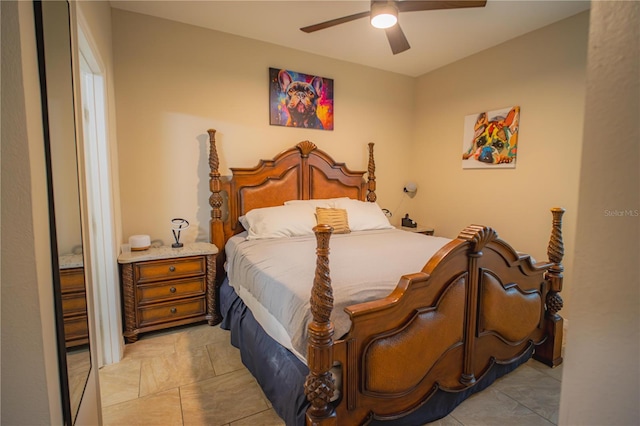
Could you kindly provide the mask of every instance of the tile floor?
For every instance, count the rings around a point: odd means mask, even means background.
[[[99,370],[104,426],[139,425],[194,425],[220,426],[262,425],[269,426],[284,425],[283,421],[277,416],[256,382],[241,362],[238,350],[229,344],[229,333],[218,326],[212,327],[204,324],[141,336],[138,342],[126,345],[122,362],[104,367]],[[466,400],[448,416],[431,424],[448,426],[471,425],[557,425],[562,367],[551,369],[535,361],[531,360],[515,371],[499,380],[490,387]]]

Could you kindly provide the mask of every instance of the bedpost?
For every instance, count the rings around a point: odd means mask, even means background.
[[[563,269],[562,261],[564,254],[564,248],[562,236],[562,217],[565,211],[563,208],[556,207],[551,209],[553,219],[552,232],[547,252],[552,265],[548,270],[546,274],[546,278],[549,283],[550,287],[546,297],[546,306],[545,323],[547,338],[535,351],[534,358],[543,363],[549,366],[554,367],[562,363],[563,319],[558,313],[563,308],[563,301],[560,294],[563,284]]]
[[[367,201],[371,202],[375,202],[377,198],[375,192],[376,188],[375,173],[375,164],[373,151],[374,143],[368,143],[369,150],[368,173],[368,186]]]
[[[222,212],[221,208],[223,203],[223,199],[221,194],[222,188],[219,170],[219,160],[216,145],[215,137],[216,129],[209,129],[208,131],[210,144],[209,161],[210,172],[209,176],[210,178],[209,182],[211,194],[209,201],[211,208],[210,231],[210,242],[215,245],[220,251],[224,250],[224,234],[222,218]]]
[[[477,379],[474,372],[476,367],[476,346],[478,322],[478,303],[481,285],[481,268],[478,266],[479,260],[483,255],[482,251],[487,244],[499,238],[496,231],[489,227],[477,225],[469,225],[458,235],[458,239],[469,241],[470,247],[467,256],[468,265],[467,269],[468,273],[468,282],[466,294],[465,307],[466,315],[467,319],[464,321],[465,331],[463,365],[463,369],[459,379],[460,383],[467,387],[476,383]]]
[[[320,224],[314,228],[317,241],[317,263],[310,301],[311,306],[312,320],[308,327],[309,335],[307,361],[310,370],[305,382],[304,388],[306,397],[311,403],[306,413],[306,422],[307,426],[316,425],[337,425],[336,413],[330,402],[335,390],[335,383],[330,371],[333,364],[333,338],[334,328],[330,319],[333,306],[333,297],[329,267],[329,241],[333,228],[327,225]]]

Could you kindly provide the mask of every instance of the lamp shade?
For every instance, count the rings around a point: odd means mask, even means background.
[[[383,29],[391,27],[397,23],[398,17],[398,11],[395,5],[391,3],[379,2],[374,2],[371,7],[371,23],[374,27]]]

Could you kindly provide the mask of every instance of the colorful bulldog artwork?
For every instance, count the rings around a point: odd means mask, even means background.
[[[515,106],[493,111],[482,112],[466,116],[465,125],[462,160],[463,168],[515,168],[520,115],[520,106]]]
[[[309,75],[283,69],[270,68],[270,124],[283,126],[329,130],[333,130],[333,80],[317,76]]]

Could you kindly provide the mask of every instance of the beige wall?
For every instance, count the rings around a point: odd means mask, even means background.
[[[640,74],[640,2],[593,2],[592,9],[587,75],[584,137],[577,222],[574,290],[572,294],[572,314],[565,360],[559,419],[561,424],[576,425],[636,425],[640,418],[640,311],[640,187],[639,160]]]
[[[439,235],[454,237],[467,225],[477,223],[494,227],[499,235],[517,249],[531,254],[539,260],[545,260],[551,224],[550,207],[561,206],[567,209],[564,222],[566,284],[570,284],[573,258],[584,106],[584,86],[589,15],[585,12],[507,42],[420,77],[417,82],[416,123],[411,169],[419,188],[417,196],[405,206],[418,223],[433,226]],[[516,169],[462,169],[461,156],[463,149],[463,120],[466,115],[516,105],[522,107]]]
[[[480,223],[494,227],[507,242],[541,260],[545,259],[551,223],[550,207],[561,206],[567,209],[564,222],[566,282],[570,286],[572,270],[584,104],[584,86],[589,16],[586,12],[515,39],[415,79],[350,64],[192,26],[114,9],[113,17],[123,238],[140,233],[171,243],[170,218],[183,217],[195,225],[185,233],[184,241],[206,240],[209,215],[208,199],[207,128],[216,128],[222,173],[227,175],[229,165],[244,167],[254,166],[259,158],[267,158],[306,138],[352,167],[366,168],[366,142],[376,142],[379,205],[392,210],[394,224],[407,212],[421,224],[435,227],[437,234],[454,238],[467,224]],[[336,126],[334,132],[269,126],[268,122],[267,68],[281,67],[334,78]],[[517,168],[506,170],[461,170],[463,119],[467,114],[515,105],[522,107]],[[411,200],[400,191],[408,179],[418,182],[419,194]],[[566,291],[564,316],[569,316],[569,295]]]
[[[2,288],[1,348],[2,406],[0,423],[10,425],[62,424],[62,416],[58,369],[49,229],[48,199],[47,195],[43,136],[33,9],[32,2],[1,2],[2,74],[2,154],[2,240]]]
[[[113,9],[113,38],[116,80],[119,163],[123,230],[123,238],[142,233],[171,244],[170,219],[176,217],[186,218],[193,226],[185,234],[184,241],[207,240],[209,213],[208,204],[208,148],[207,129],[216,128],[222,174],[229,174],[228,167],[248,167],[256,165],[259,158],[269,158],[303,140],[309,140],[352,168],[367,170],[367,142],[375,142],[379,204],[387,208],[398,203],[402,194],[403,176],[412,135],[412,95],[414,80],[408,77],[372,69],[188,25]],[[269,125],[268,100],[268,67],[283,68],[335,79],[335,131],[296,129]]]

